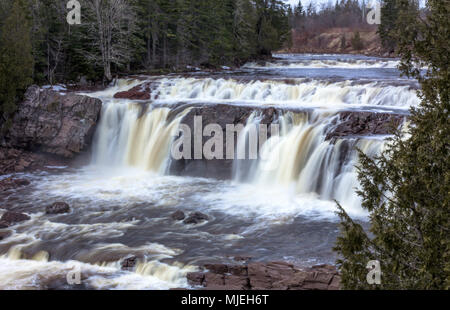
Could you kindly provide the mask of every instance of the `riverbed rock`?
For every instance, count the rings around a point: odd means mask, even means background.
[[[135,87],[134,87],[127,91],[119,92],[114,95],[114,98],[119,99],[140,100],[149,100],[151,97],[151,83],[144,83]]]
[[[132,257],[125,258],[121,263],[121,269],[124,270],[129,271],[134,269],[138,262],[138,257],[134,256],[130,256]]]
[[[8,148],[0,147],[0,175],[37,170],[45,170],[45,167],[50,166],[67,166],[68,162],[66,159],[51,155],[42,153],[34,153],[29,151],[12,148]],[[0,184],[0,191],[2,190]]]
[[[26,221],[30,219],[30,218],[28,215],[21,213],[9,211],[8,211],[4,213],[0,219],[0,222],[9,226],[13,225],[14,224]]]
[[[334,266],[322,265],[304,269],[287,262],[272,262],[268,263],[257,262],[246,265],[208,264],[204,266],[205,272],[188,273],[187,277],[189,284],[193,286],[200,286],[206,289],[231,290],[339,290],[341,285],[341,278]]]
[[[46,207],[46,214],[49,215],[54,215],[59,214],[70,213],[71,210],[69,205],[67,203],[63,202],[56,202]]]
[[[26,179],[22,179],[18,178],[18,179],[11,177],[1,180],[0,181],[0,191],[4,191],[21,187],[27,186],[31,184],[31,182],[30,181]]]
[[[200,212],[193,212],[195,213],[191,213],[183,222],[185,224],[198,224],[205,221],[209,220],[209,217],[206,215]]]
[[[25,94],[23,102],[18,105],[18,109],[13,119],[12,125],[6,136],[6,142],[9,147],[21,149],[35,152],[40,151],[50,154],[61,156],[67,158],[71,158],[84,150],[90,143],[94,133],[95,127],[100,115],[102,105],[101,100],[85,96],[72,93],[62,93],[49,89],[42,89],[35,85],[28,88]]]
[[[186,217],[185,213],[179,210],[175,212],[171,215],[171,218],[176,221],[181,221],[185,219]]]

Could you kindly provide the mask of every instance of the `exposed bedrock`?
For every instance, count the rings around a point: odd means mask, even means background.
[[[188,126],[194,134],[194,121],[196,116],[202,116],[202,129],[211,124],[219,124],[223,130],[223,137],[226,138],[226,129],[227,125],[245,125],[250,115],[255,111],[260,111],[263,116],[260,124],[270,124],[276,121],[278,112],[273,108],[261,108],[237,106],[221,104],[209,105],[193,106],[189,113],[184,117],[181,123]],[[204,158],[202,160],[194,159],[194,139],[192,139],[191,149],[192,153],[191,159],[172,160],[170,167],[170,173],[178,175],[213,178],[218,179],[230,179],[232,175],[233,160],[221,159],[208,160]],[[173,117],[190,105],[181,105],[172,111]],[[202,145],[203,145],[212,137],[203,137]],[[226,146],[224,142],[223,149],[224,157],[226,157]],[[235,134],[235,145],[237,142],[237,137]]]
[[[26,92],[24,101],[18,106],[18,110],[14,117],[12,125],[6,137],[6,141],[7,147],[36,152],[41,152],[66,158],[72,158],[84,150],[90,145],[100,113],[102,104],[101,100],[85,96],[72,93],[63,94],[49,89],[42,89],[37,86],[31,86]]]
[[[227,137],[226,125],[240,125],[245,126],[250,116],[254,112],[258,113],[260,119],[258,123],[268,125],[280,122],[278,118],[287,112],[300,113],[306,113],[311,117],[312,110],[308,109],[300,110],[293,110],[285,108],[230,105],[224,104],[180,104],[170,112],[173,118],[187,108],[191,108],[187,115],[182,119],[181,124],[187,125],[190,129],[193,137],[195,126],[194,121],[196,116],[202,116],[202,129],[211,124],[219,124],[223,131],[223,142]],[[392,134],[404,121],[406,116],[397,114],[357,111],[341,111],[337,116],[333,122],[329,124],[326,134],[326,139],[334,143],[338,139],[346,139],[370,136]],[[195,143],[193,138],[191,140],[191,159],[172,160],[169,169],[171,174],[187,176],[212,178],[219,179],[231,179],[233,171],[233,160],[221,159],[207,160],[204,156],[201,160],[194,159]],[[212,138],[203,136],[202,145]],[[237,138],[237,133],[234,138],[234,149],[236,150]],[[225,159],[227,152],[225,142],[223,152]],[[269,138],[271,135],[271,127],[267,126],[268,134]]]
[[[252,263],[235,265],[215,264],[205,265],[203,272],[188,273],[187,277],[189,284],[196,287],[212,290],[339,290],[341,285],[341,278],[334,266],[322,265],[313,267],[306,269],[299,268],[292,264],[284,262],[277,262],[265,263],[256,262]]]

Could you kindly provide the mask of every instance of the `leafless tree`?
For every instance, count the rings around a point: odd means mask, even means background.
[[[135,12],[129,0],[84,0],[82,6],[84,22],[88,28],[88,32],[98,52],[87,56],[93,60],[102,65],[104,70],[104,76],[108,81],[112,81],[111,66],[113,64],[120,66],[126,64],[131,58],[130,48],[131,36],[135,30]]]

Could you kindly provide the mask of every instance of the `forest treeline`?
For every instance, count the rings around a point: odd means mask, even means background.
[[[34,63],[32,79],[39,83],[51,83],[66,81],[78,82],[81,77],[92,80],[103,78],[110,81],[117,72],[143,72],[160,68],[177,69],[187,65],[197,66],[203,64],[212,66],[240,64],[249,59],[270,54],[272,50],[279,49],[289,36],[288,7],[281,0],[81,0],[81,25],[69,25],[66,18],[68,13],[67,0],[15,0],[0,2],[0,21],[2,29],[10,27],[7,23],[9,14],[14,13],[13,6],[17,5],[21,7],[25,15],[15,17],[28,19],[24,24],[29,27]],[[7,40],[0,32],[1,44]]]
[[[289,18],[292,28],[302,32],[313,33],[319,33],[326,29],[338,27],[342,28],[346,27],[363,29],[377,26],[372,26],[367,23],[367,14],[370,9],[366,0],[338,0],[318,6],[315,1],[309,2],[308,6],[302,5],[308,1],[300,0],[297,5],[289,11]]]
[[[15,110],[15,105],[31,82],[39,84],[109,82],[118,74],[149,73],[156,71],[173,71],[192,66],[216,67],[223,65],[239,65],[249,60],[269,56],[273,50],[279,49],[290,39],[289,12],[288,6],[281,0],[81,0],[81,25],[71,25],[67,22],[68,0],[13,0],[0,2],[0,123],[6,121]]]

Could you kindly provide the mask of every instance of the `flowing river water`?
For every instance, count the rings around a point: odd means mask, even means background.
[[[418,104],[417,83],[399,76],[397,60],[345,55],[277,55],[275,61],[250,63],[240,69],[214,73],[198,71],[188,74],[122,80],[104,91],[88,94],[103,101],[102,115],[92,146],[90,163],[80,168],[52,167],[47,171],[16,175],[31,180],[31,186],[0,193],[1,205],[7,205],[9,210],[23,212],[31,216],[31,220],[11,227],[12,236],[0,241],[0,289],[30,289],[71,288],[65,279],[68,272],[79,270],[82,275],[82,287],[89,289],[163,289],[189,287],[185,275],[205,263],[232,262],[233,256],[250,256],[256,261],[287,261],[306,266],[324,263],[333,264],[336,258],[332,250],[339,231],[335,199],[355,218],[366,224],[367,216],[355,192],[358,185],[355,166],[358,160],[356,146],[371,156],[379,153],[385,145],[386,136],[353,136],[330,141],[326,136],[335,126],[339,111],[362,111],[406,115],[410,107]],[[280,135],[262,148],[267,160],[244,164],[235,160],[231,179],[202,178],[171,173],[172,161],[170,151],[173,141],[172,132],[177,129],[189,108],[174,110],[180,103],[202,105],[225,104],[231,106],[272,107],[285,109],[275,120],[280,126]],[[153,82],[152,98],[148,102],[114,99],[115,94],[143,83],[143,79]],[[200,224],[188,225],[172,219],[171,215],[178,209],[186,213],[203,212],[210,219]],[[58,200],[71,204],[71,214],[45,216],[45,206]],[[134,271],[121,270],[120,261],[130,255],[142,258]],[[245,124],[258,123],[261,116],[255,111]],[[237,144],[238,149],[246,146],[245,134]],[[274,169],[264,169],[267,164],[273,165]]]

